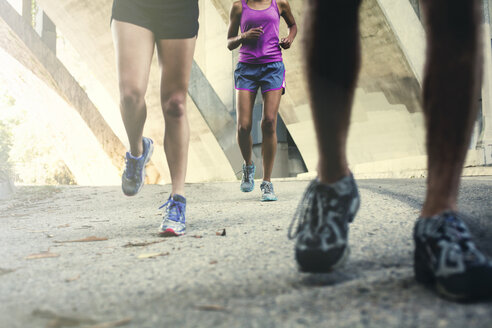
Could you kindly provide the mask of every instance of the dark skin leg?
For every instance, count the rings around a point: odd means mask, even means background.
[[[306,61],[313,119],[317,136],[319,153],[318,176],[322,183],[332,183],[350,174],[346,156],[346,144],[355,87],[360,65],[360,50],[358,16],[359,0],[309,0],[305,30]]]
[[[244,90],[237,90],[237,138],[241,153],[245,162],[245,164],[250,165],[252,164],[252,139],[251,135],[252,123],[252,117],[254,104],[256,96],[256,93]]]
[[[476,0],[422,0],[421,4],[427,21],[427,38],[428,50],[423,93],[427,132],[428,170],[427,193],[422,213],[423,217],[431,216],[450,209],[457,210],[457,199],[461,173],[469,143],[473,124],[478,106],[482,63],[480,23],[480,2]]]
[[[478,0],[422,0],[422,7],[428,22],[428,60],[425,73],[424,90],[424,113],[426,118],[428,161],[429,176],[427,181],[428,189],[421,216],[431,216],[446,210],[457,208],[457,198],[461,173],[469,142],[473,123],[476,113],[480,84],[481,59],[480,28],[480,8]],[[310,0],[308,15],[314,19],[307,20],[306,38],[308,78],[310,85],[313,116],[317,133],[320,157],[319,164],[319,177],[322,182],[331,183],[348,174],[348,170],[345,148],[354,88],[359,66],[360,51],[358,36],[357,8],[359,2],[355,0],[346,1],[338,0],[330,1]],[[322,49],[327,39],[339,46],[334,49]]]
[[[263,180],[270,182],[277,148],[277,137],[276,132],[278,112],[282,93],[282,90],[277,90],[273,91],[269,91],[263,94],[264,110],[261,124],[263,140],[262,141],[263,174]]]

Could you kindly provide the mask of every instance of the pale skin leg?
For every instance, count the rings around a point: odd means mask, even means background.
[[[262,143],[263,173],[263,181],[271,181],[271,177],[277,148],[277,136],[276,132],[278,112],[282,93],[282,89],[263,93],[263,116],[261,124],[263,138]]]
[[[161,71],[161,102],[165,123],[164,148],[170,172],[172,183],[172,194],[186,195],[184,187],[187,167],[189,142],[189,125],[186,108],[186,101],[196,40],[196,38],[189,39],[177,39],[157,40],[157,47]]]
[[[237,90],[237,139],[240,149],[242,155],[246,165],[252,165],[252,139],[251,135],[252,123],[252,116],[256,95],[256,93],[250,91],[244,90]]]
[[[117,67],[120,95],[120,108],[122,117],[128,137],[130,145],[130,151],[133,156],[138,157],[142,155],[143,150],[142,139],[142,135],[147,113],[145,101],[145,95],[147,88],[152,57],[154,50],[154,36],[152,32],[139,26],[124,22],[113,20],[111,25],[116,55]]]

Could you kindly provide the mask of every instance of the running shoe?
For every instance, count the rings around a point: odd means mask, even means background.
[[[261,200],[262,202],[271,201],[277,201],[278,199],[274,192],[273,184],[272,183],[267,181],[263,181],[260,186],[261,194],[262,192]]]
[[[144,184],[145,174],[145,165],[149,162],[153,152],[153,141],[149,138],[143,137],[142,141],[143,143],[143,153],[140,157],[136,158],[132,156],[129,152],[126,153],[125,168],[122,177],[122,189],[124,194],[128,196],[134,196],[140,191]]]
[[[295,257],[301,271],[308,272],[328,272],[342,265],[349,256],[348,237],[349,223],[353,221],[360,204],[360,197],[352,174],[332,184],[327,185],[321,183],[316,179],[311,182],[305,192],[290,226],[288,235],[290,239],[296,238],[295,249]],[[298,223],[295,233],[291,233],[296,222]]]
[[[185,220],[186,204],[186,200],[183,196],[175,194],[175,195],[169,197],[168,201],[162,205],[159,209],[165,208],[165,212],[163,216],[163,220],[159,230],[159,235],[166,237],[185,235]]]
[[[240,188],[242,192],[249,192],[253,191],[254,187],[254,180],[256,168],[253,162],[251,165],[249,165],[243,164],[243,167],[242,171],[243,173]]]
[[[435,288],[441,296],[455,300],[468,300],[492,297],[492,264],[483,253],[478,250],[472,240],[470,232],[458,213],[447,211],[441,214],[428,218],[421,218],[416,222],[414,230],[415,251],[414,256],[414,269],[416,281]]]

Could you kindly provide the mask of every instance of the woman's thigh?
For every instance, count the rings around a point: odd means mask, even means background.
[[[147,87],[152,58],[155,44],[154,35],[150,30],[130,23],[120,21],[113,19],[111,25],[116,55],[118,76],[120,92],[128,91],[128,89],[145,93]]]
[[[253,92],[245,90],[236,90],[237,107],[236,105],[237,111],[237,122],[239,127],[247,127],[251,128],[252,120],[252,115],[255,101],[256,97],[256,92]]]
[[[187,39],[164,39],[156,41],[161,71],[161,98],[164,100],[168,99],[173,96],[186,97],[190,78],[196,39],[195,37]]]
[[[266,120],[276,120],[278,114],[282,93],[282,89],[279,90],[269,91],[262,94],[263,98],[263,119]]]

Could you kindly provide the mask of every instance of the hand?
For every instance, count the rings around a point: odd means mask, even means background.
[[[293,42],[293,39],[288,37],[286,38],[282,38],[279,44],[283,49],[289,49],[291,46]]]
[[[241,37],[244,39],[256,40],[260,38],[260,36],[264,33],[262,27],[258,27],[248,30],[248,31],[241,34]]]

